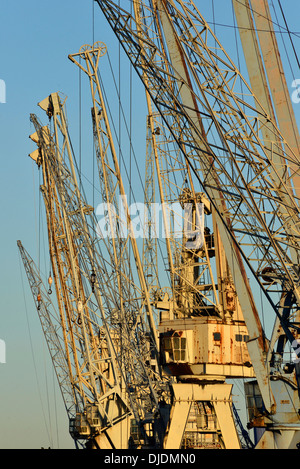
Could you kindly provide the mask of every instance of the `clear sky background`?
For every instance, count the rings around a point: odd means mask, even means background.
[[[74,448],[73,443],[68,433],[68,420],[49,359],[48,352],[31,296],[27,280],[19,256],[16,243],[19,238],[34,259],[37,255],[38,172],[36,166],[27,156],[35,148],[28,137],[34,130],[29,119],[30,113],[36,113],[45,120],[42,111],[37,108],[37,103],[53,92],[60,91],[68,96],[67,107],[71,134],[74,139],[75,152],[78,147],[79,121],[79,78],[78,71],[68,58],[68,54],[77,52],[82,45],[100,40],[107,44],[110,55],[117,63],[118,45],[98,6],[94,6],[94,29],[93,24],[93,0],[41,0],[15,1],[1,0],[0,21],[0,78],[6,82],[6,104],[0,104],[0,156],[1,160],[0,181],[1,226],[0,237],[0,338],[6,342],[6,364],[0,364],[0,448]],[[235,43],[234,29],[225,26],[233,25],[230,0],[215,0],[213,12],[211,0],[200,0],[195,2],[204,16],[224,26],[216,26],[218,37],[223,38],[226,49],[231,52]],[[281,0],[290,29],[299,33],[299,0]],[[144,127],[144,116],[140,117],[139,88],[135,88],[136,100],[133,111],[137,132]],[[300,72],[286,35],[289,59],[293,65],[294,75],[288,70],[288,85],[295,78],[300,78]],[[293,36],[295,48],[300,51],[300,38]],[[279,23],[284,24],[278,8],[278,1],[274,0],[274,5],[279,16]],[[294,107],[298,121],[300,117],[300,103]],[[91,123],[83,121],[81,125],[84,133]],[[126,86],[128,75],[123,75],[122,86]],[[288,66],[287,58],[282,48],[284,64]]]

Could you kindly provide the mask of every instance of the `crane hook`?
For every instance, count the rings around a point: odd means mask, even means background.
[[[51,288],[53,281],[52,277],[51,276],[51,272],[49,275],[48,281],[49,287],[48,294],[50,295],[52,294],[52,290]]]

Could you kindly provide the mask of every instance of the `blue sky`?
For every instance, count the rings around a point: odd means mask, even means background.
[[[68,433],[68,421],[49,361],[48,353],[23,269],[20,263],[16,242],[19,238],[35,259],[37,254],[38,170],[27,156],[35,148],[28,137],[34,131],[29,119],[30,113],[36,113],[43,118],[42,112],[37,107],[37,103],[53,92],[60,91],[68,96],[67,105],[71,134],[74,138],[75,151],[78,145],[78,122],[79,84],[78,71],[68,58],[68,54],[78,52],[81,45],[93,43],[93,0],[54,0],[50,2],[35,0],[9,2],[2,0],[0,23],[0,79],[6,82],[6,104],[0,104],[0,155],[1,159],[0,194],[1,212],[0,255],[0,338],[6,342],[6,363],[0,365],[0,448],[27,448],[54,447],[74,448]],[[99,7],[95,4],[94,40],[106,42],[111,57],[117,62],[118,44],[102,16]],[[231,7],[227,8],[230,0],[215,0],[215,19],[217,23],[232,24]],[[298,0],[282,0],[291,30],[298,31]],[[144,128],[144,116],[140,119],[138,98],[140,92],[138,87],[134,90],[137,95],[134,109],[135,127],[137,134]],[[230,47],[234,38],[232,29],[218,26],[217,31],[219,37],[226,35],[226,48]],[[211,0],[199,0],[197,3],[201,12],[212,20]],[[295,78],[300,78],[300,71],[289,47],[289,56],[295,71]],[[122,76],[122,86],[126,85],[128,77],[127,70]],[[299,38],[294,38],[296,50],[300,50]],[[300,120],[300,107],[295,106],[296,117]],[[84,132],[90,124],[83,121]],[[288,76],[288,84],[292,82],[292,75]],[[278,12],[278,3],[274,1]]]

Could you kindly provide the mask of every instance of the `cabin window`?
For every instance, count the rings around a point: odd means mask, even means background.
[[[171,337],[164,337],[163,340],[163,349],[164,351],[169,353],[170,360],[173,361],[185,361],[186,359],[186,338],[182,337],[175,336]]]
[[[247,342],[249,340],[249,336],[248,335],[236,334],[235,338],[237,342],[243,342],[241,341]]]

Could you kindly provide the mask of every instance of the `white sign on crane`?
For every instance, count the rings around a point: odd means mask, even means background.
[[[6,362],[6,344],[4,340],[0,339],[0,363],[5,364]]]
[[[0,103],[4,104],[5,102],[6,104],[6,84],[4,80],[2,79],[0,79]]]

